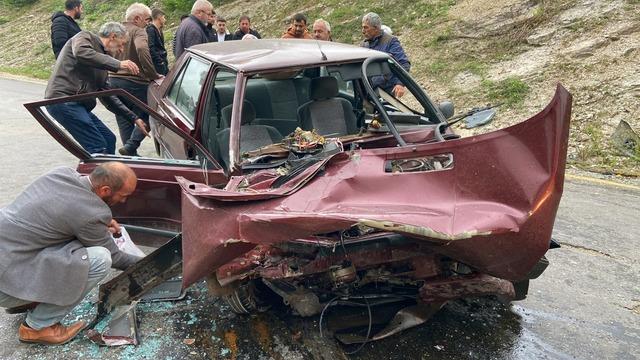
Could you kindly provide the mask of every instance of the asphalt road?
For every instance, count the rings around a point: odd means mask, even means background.
[[[640,352],[640,185],[636,184],[620,184],[571,172],[568,176],[553,235],[564,246],[547,254],[551,264],[545,273],[531,284],[528,299],[508,305],[489,299],[449,303],[427,323],[385,340],[367,345],[352,358],[365,359],[639,359]],[[67,345],[55,347],[22,344],[17,339],[17,328],[24,317],[0,312],[0,359],[66,359],[89,358],[116,359],[322,359],[349,358],[331,338],[319,338],[317,319],[297,319],[278,309],[252,317],[236,316],[223,304],[208,297],[204,285],[198,284],[188,290],[186,300],[138,305],[141,345],[116,348],[99,348],[82,335]],[[58,165],[74,166],[77,162],[34,121],[22,106],[24,102],[42,99],[44,84],[0,78],[0,166],[3,176],[0,186],[0,206],[6,205],[37,176]],[[96,297],[86,299],[66,320],[90,319],[94,309],[91,302]]]

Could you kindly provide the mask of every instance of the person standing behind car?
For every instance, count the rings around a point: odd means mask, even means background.
[[[316,40],[329,41],[333,41],[331,37],[331,27],[329,23],[323,19],[317,19],[313,24],[312,28],[313,30],[313,35]]]
[[[109,89],[108,78],[108,70],[115,71],[125,69],[132,74],[137,74],[139,70],[136,64],[129,60],[119,61],[112,56],[122,51],[127,40],[126,31],[123,25],[115,22],[108,22],[101,27],[98,35],[83,30],[70,39],[62,49],[57,60],[45,91],[45,99],[51,99],[87,93]],[[115,136],[107,126],[95,115],[91,111],[96,105],[95,100],[86,100],[82,102],[70,102],[48,105],[47,112],[62,125],[84,149],[90,153],[114,153],[116,140]],[[113,113],[123,116],[147,133],[144,121],[122,103],[117,96],[100,97],[104,106]]]
[[[389,54],[407,71],[409,71],[411,64],[398,39],[398,38],[383,31],[381,19],[377,13],[370,12],[363,16],[362,21],[362,32],[364,39],[360,46],[384,52]],[[395,75],[386,75],[384,76],[376,76],[372,78],[371,84],[374,88],[378,87],[398,98],[402,97],[406,91],[405,87]]]
[[[58,11],[51,16],[51,43],[55,58],[57,59],[62,48],[68,40],[82,30],[75,20],[80,19],[83,11],[83,6],[81,0],[65,0],[65,12]]]
[[[313,36],[309,32],[307,28],[307,16],[301,13],[297,13],[292,17],[291,24],[284,34],[280,37],[284,39],[290,38],[305,39],[313,39]]]
[[[166,20],[165,13],[159,9],[152,9],[152,23],[146,26],[146,30],[148,38],[149,49],[154,66],[158,74],[165,75],[168,73],[168,62],[163,31]]]
[[[143,103],[147,104],[147,91],[150,82],[161,77],[156,71],[150,53],[147,33],[145,29],[151,18],[151,9],[142,3],[134,3],[127,8],[125,15],[125,21],[124,25],[127,31],[128,40],[123,52],[119,53],[116,57],[119,60],[129,60],[135,63],[139,69],[139,73],[133,74],[126,70],[120,70],[116,73],[111,73],[109,81],[112,88],[119,88],[125,90]],[[145,135],[140,129],[135,127],[126,117],[116,115],[120,135],[123,146],[117,150],[121,155],[130,156],[138,156],[137,151]],[[121,98],[122,102],[136,113],[143,120],[148,128],[149,124],[149,118],[147,113],[138,108],[128,100]]]
[[[260,33],[251,28],[251,24],[250,17],[246,15],[242,15],[239,19],[239,27],[237,31],[233,34],[234,39],[239,40],[243,39],[245,35],[250,34],[257,38],[257,39],[261,39]]]
[[[214,13],[212,4],[206,0],[196,0],[192,6],[191,15],[181,22],[181,23],[176,34],[176,44],[174,48],[174,54],[177,60],[181,56],[185,49],[195,45],[209,42],[206,26],[210,18]]]
[[[216,20],[216,27],[217,31],[215,33],[213,38],[213,42],[222,42],[227,41],[236,40],[232,34],[227,33],[226,28],[226,20],[223,16],[218,16]]]

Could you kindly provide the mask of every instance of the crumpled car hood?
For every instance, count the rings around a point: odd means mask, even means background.
[[[554,221],[563,186],[571,107],[571,95],[559,84],[554,98],[544,110],[526,121],[504,129],[477,136],[447,141],[388,148],[364,149],[339,153],[311,166],[278,188],[257,190],[217,189],[178,178],[183,191],[182,204],[183,254],[183,286],[187,287],[258,244],[270,244],[348,228],[356,223],[386,231],[400,233],[423,241],[436,251],[491,275],[510,280],[522,280],[548,248]],[[386,160],[420,158],[439,154],[452,154],[454,163],[451,168],[433,171],[395,173],[384,171]]]

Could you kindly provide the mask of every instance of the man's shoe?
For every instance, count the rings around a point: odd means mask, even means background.
[[[127,149],[126,147],[122,147],[118,149],[118,153],[121,155],[126,156],[131,156],[131,155]]]
[[[51,345],[58,345],[67,343],[75,337],[85,326],[85,321],[80,321],[66,327],[59,323],[53,325],[39,330],[32,329],[24,324],[21,324],[19,330],[19,340],[23,342],[44,344]]]
[[[126,146],[118,149],[118,152],[120,155],[127,156],[139,157],[139,155],[136,150],[136,152],[132,152],[128,150]]]

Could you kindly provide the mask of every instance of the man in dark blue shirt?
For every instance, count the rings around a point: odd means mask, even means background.
[[[363,16],[362,23],[362,32],[365,39],[360,46],[388,53],[407,71],[409,71],[411,64],[397,37],[382,31],[382,21],[378,14],[370,12]],[[376,76],[371,79],[371,84],[374,88],[378,87],[398,98],[402,97],[405,93],[406,89],[399,79],[393,75],[387,75],[383,76]]]

